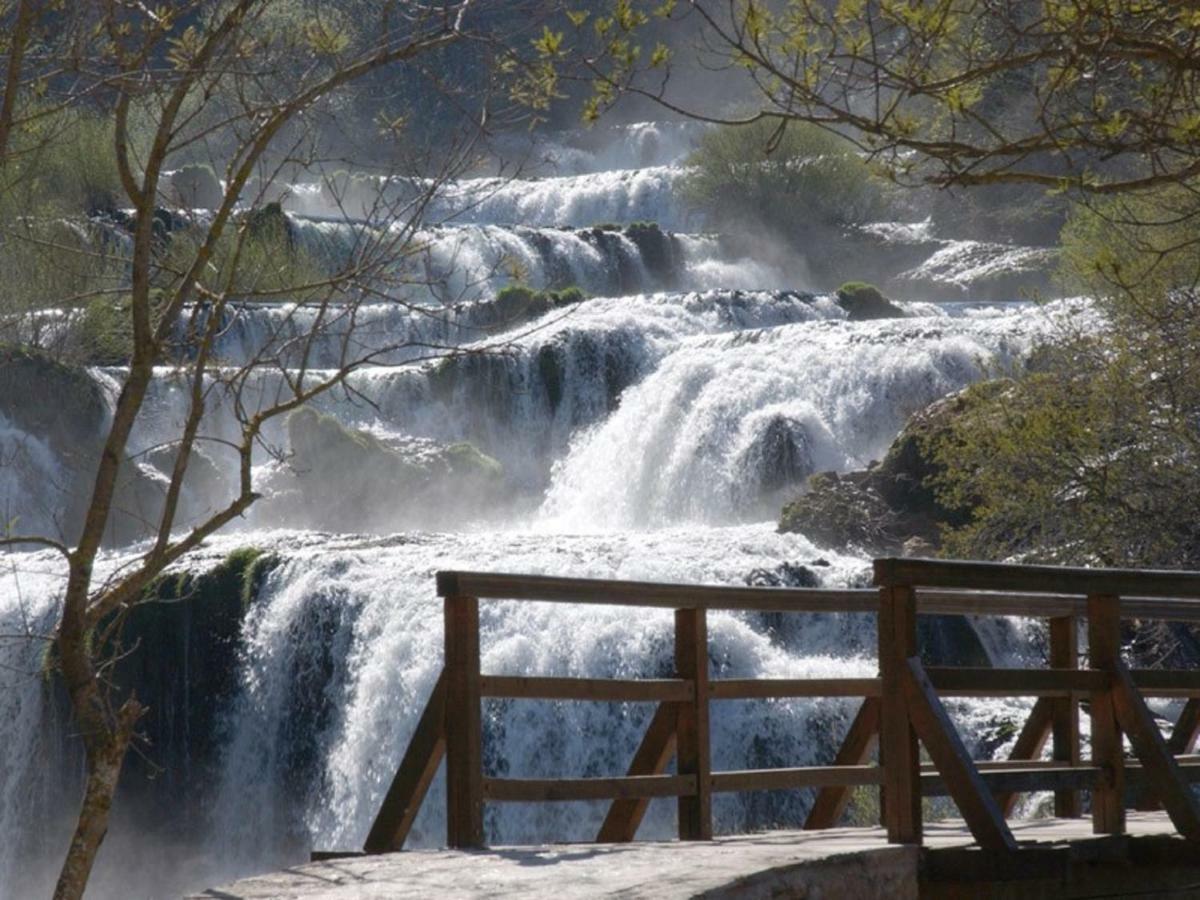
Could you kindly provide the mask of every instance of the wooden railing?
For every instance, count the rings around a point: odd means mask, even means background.
[[[367,853],[401,850],[440,762],[446,760],[447,845],[458,848],[484,847],[484,803],[611,800],[597,842],[632,841],[653,797],[677,797],[679,838],[692,841],[712,838],[712,794],[733,791],[819,789],[804,828],[818,829],[836,826],[855,786],[878,785],[887,839],[898,844],[922,842],[921,796],[950,795],[980,846],[1014,851],[1016,844],[1006,822],[1021,791],[1054,791],[1056,816],[1079,817],[1082,791],[1089,792],[1096,833],[1122,833],[1127,792],[1142,809],[1162,803],[1180,833],[1200,841],[1200,811],[1189,784],[1200,779],[1200,757],[1189,756],[1200,730],[1200,671],[1130,671],[1119,657],[1120,618],[1200,621],[1200,573],[1075,569],[887,558],[875,562],[876,591],[718,587],[456,572],[438,573],[438,592],[445,601],[445,664],[364,846]],[[480,670],[479,602],[494,599],[636,606],[674,610],[675,677],[635,680],[487,675]],[[487,697],[656,703],[656,709],[624,777],[529,779],[487,777],[483,771],[481,703]],[[707,619],[708,610],[869,613],[878,615],[879,675],[875,678],[799,679],[709,679]],[[864,697],[832,765],[717,772],[712,771],[709,724],[711,702],[755,697]],[[916,646],[919,614],[1018,615],[1049,619],[1050,669],[951,668],[923,666]],[[941,701],[947,696],[1024,696],[1037,698],[1007,761],[973,761]],[[1188,697],[1169,741],[1164,740],[1145,703],[1144,696]],[[1081,759],[1079,716],[1082,697],[1088,697],[1094,747],[1090,759]],[[1076,638],[1086,620],[1089,658],[1082,668]],[[1125,760],[1123,738],[1128,738],[1138,762]],[[922,765],[918,747],[923,744],[931,762]],[[1052,760],[1040,759],[1049,740]],[[880,764],[870,762],[877,745]]]

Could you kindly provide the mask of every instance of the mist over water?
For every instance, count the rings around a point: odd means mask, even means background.
[[[258,547],[280,557],[245,614],[231,660],[233,690],[214,713],[216,752],[210,761],[167,759],[167,748],[144,747],[146,758],[189,768],[187,796],[175,796],[137,771],[101,856],[92,897],[163,896],[306,860],[309,850],[360,847],[441,665],[441,613],[433,573],[450,568],[736,585],[785,563],[807,566],[825,586],[863,585],[868,562],[774,530],[779,508],[814,472],[860,468],[882,455],[911,412],[982,377],[1015,365],[1066,316],[1086,324],[1092,314],[1084,303],[902,304],[903,318],[852,322],[825,287],[802,282],[802,267],[735,250],[691,220],[675,192],[696,127],[633,125],[611,142],[566,138],[543,146],[538,169],[519,182],[483,176],[450,186],[413,260],[433,287],[325,320],[310,363],[335,367],[346,348],[389,351],[314,406],[377,439],[383,458],[427,461],[466,441],[504,468],[489,493],[417,492],[399,476],[356,485],[353,470],[317,503],[313,482],[288,462],[291,434],[281,422],[264,435],[284,459],[255,458],[267,498],[184,567],[206,572],[237,547]],[[0,898],[45,893],[68,833],[81,763],[53,687],[40,677],[41,642],[8,637],[49,630],[62,573],[52,555],[35,552],[0,556]],[[484,670],[496,674],[660,678],[671,670],[671,615],[615,608],[493,602],[482,608]],[[648,705],[504,701],[485,708],[485,763],[489,773],[513,776],[622,775],[652,711]],[[710,618],[710,665],[719,677],[830,677],[874,674],[874,621],[867,616],[718,614]],[[851,700],[799,699],[716,704],[713,718],[714,767],[737,769],[829,762],[855,707]],[[248,381],[249,406],[277,391],[318,311],[293,303],[235,307],[223,323],[218,358],[226,372],[265,354],[279,363]],[[0,514],[19,509],[29,526],[52,525],[56,510],[29,486],[64,477],[53,447],[0,418],[0,454],[16,463],[0,469]],[[604,816],[603,804],[489,805],[485,827],[493,843],[590,839]],[[289,217],[304,245],[332,255],[353,253],[364,230],[387,225],[336,216],[317,186],[294,192]],[[718,832],[798,825],[812,799],[806,792],[719,796],[714,805]],[[187,397],[176,373],[162,369],[135,431],[130,450],[148,452],[179,431]],[[588,298],[517,322],[496,318],[497,293],[515,280],[537,288],[581,287]],[[995,752],[998,728],[1024,708],[1017,700],[955,703],[968,740]],[[992,660],[1012,665],[1037,657],[1037,633],[1004,619],[976,629]],[[419,847],[442,842],[444,791],[439,775],[410,840]],[[203,432],[213,440],[237,434],[236,407],[214,381]],[[591,226],[657,221],[673,254],[666,265],[628,232]],[[188,495],[192,514],[210,507],[229,460],[211,440],[215,480]],[[674,829],[674,805],[655,800],[640,836],[667,837]],[[105,574],[134,552],[127,546],[103,558]],[[109,389],[121,372],[97,370],[92,376]],[[177,665],[195,665],[187,644]],[[208,702],[185,694],[180,708]]]

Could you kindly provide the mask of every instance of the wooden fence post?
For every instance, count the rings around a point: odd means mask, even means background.
[[[1052,727],[1052,759],[1075,766],[1081,765],[1078,698],[1073,694],[1067,698],[1051,698],[1053,722]],[[1050,640],[1050,666],[1055,669],[1078,669],[1078,622],[1075,616],[1052,617],[1049,622]],[[1080,796],[1078,790],[1061,790],[1055,792],[1055,817],[1078,818],[1081,814]]]
[[[452,848],[479,848],[484,846],[483,817],[479,618],[477,597],[449,596],[444,599],[445,631],[447,822],[447,845]]]
[[[882,794],[883,818],[889,842],[920,844],[922,839],[920,764],[916,734],[911,725],[904,686],[909,658],[918,654],[915,593],[911,587],[886,585],[880,588],[880,610],[878,620],[879,663],[882,685],[880,735],[880,762],[884,770]]]
[[[678,704],[676,757],[678,774],[695,776],[696,790],[693,796],[680,797],[678,803],[679,836],[681,840],[710,840],[712,835],[708,662],[706,614],[704,609],[678,609],[675,613],[675,661],[678,678],[692,680],[695,690],[692,701]]]
[[[1125,829],[1124,786],[1124,755],[1123,742],[1114,704],[1114,690],[1111,684],[1106,690],[1091,692],[1091,735],[1093,764],[1104,771],[1105,779],[1092,792],[1093,832],[1099,834],[1122,834]],[[1087,597],[1088,621],[1088,651],[1090,669],[1113,673],[1119,661],[1120,645],[1120,600],[1116,595],[1094,594]]]

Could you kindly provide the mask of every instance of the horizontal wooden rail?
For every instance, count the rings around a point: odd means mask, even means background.
[[[1006,696],[1039,697],[1069,696],[1073,693],[1107,689],[1110,677],[1104,672],[1085,670],[927,667],[926,672],[930,680],[939,693],[948,696],[970,696],[993,697]]]
[[[828,612],[874,614],[878,612],[878,593],[872,589],[832,589],[776,588],[613,581],[495,573],[449,571],[437,573],[438,594],[442,596],[473,596],[479,598],[647,607],[665,609],[700,609],[775,612]],[[1005,615],[1047,618],[1086,615],[1086,588],[1034,590],[1018,587],[972,590],[927,585],[923,583],[918,593],[918,612],[924,614]],[[1151,590],[1121,599],[1122,617],[1200,622],[1200,596],[1167,590],[1162,596]],[[1114,570],[1078,569],[1098,576]],[[906,563],[925,562],[920,560],[902,560]]]
[[[1021,592],[1200,599],[1200,573],[1165,570],[1069,567],[905,558],[883,558],[874,561],[875,582],[880,585],[906,585],[923,588],[951,587],[987,591],[1017,591]]]
[[[865,765],[845,765],[841,766],[813,766],[809,767],[716,772],[710,776],[713,792],[732,792],[793,789],[814,787],[869,785],[880,785],[883,780],[883,771],[879,766]]]
[[[1055,766],[1032,768],[1020,767],[1004,768],[979,768],[978,776],[988,788],[995,793],[1092,789],[1103,776],[1103,770],[1096,767]],[[921,793],[925,796],[942,796],[951,794],[952,790],[939,773],[921,773]]]
[[[1200,696],[1200,671],[1180,670],[1142,670],[1131,671],[1134,683],[1144,695],[1163,697],[1185,697]]]
[[[881,691],[881,681],[877,678],[842,678],[838,679],[726,679],[710,681],[709,696],[715,700],[797,697],[878,697]]]
[[[437,573],[437,590],[442,597],[464,595],[479,598],[631,606],[667,609],[709,609],[814,612],[877,612],[878,592],[871,589],[828,590],[748,587],[614,581],[489,573],[445,571]]]
[[[648,775],[602,778],[515,779],[511,778],[483,778],[483,797],[494,802],[546,802],[694,796],[697,792],[695,776],[683,775]]]
[[[695,694],[693,682],[682,679],[611,679],[507,676],[485,675],[480,678],[480,696],[529,699],[628,702],[685,702],[693,700]]]

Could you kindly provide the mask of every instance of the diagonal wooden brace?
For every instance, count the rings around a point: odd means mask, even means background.
[[[663,773],[676,750],[676,734],[677,709],[675,703],[662,703],[657,707],[627,772],[628,776],[658,775]],[[596,838],[597,843],[611,843],[628,842],[633,840],[647,810],[650,798],[641,797],[614,800]]]
[[[984,849],[1016,851],[1017,844],[1005,821],[1001,810],[980,775],[926,674],[918,656],[906,659],[903,684],[912,725],[945,782],[951,796],[979,845]]]
[[[866,762],[878,741],[881,711],[879,698],[867,697],[860,707],[835,758],[834,766],[862,765]],[[804,830],[817,830],[836,827],[841,818],[850,797],[853,787],[849,785],[831,785],[821,789],[803,826]]]
[[[1177,762],[1123,661],[1119,659],[1112,663],[1112,690],[1113,704],[1120,727],[1128,737],[1134,752],[1141,763],[1152,793],[1165,809],[1180,834],[1192,841],[1200,841],[1200,808],[1188,782],[1183,777]]]
[[[393,852],[401,850],[418,813],[429,786],[445,754],[445,700],[446,694],[445,671],[440,674],[366,840],[364,850],[367,854]]]

